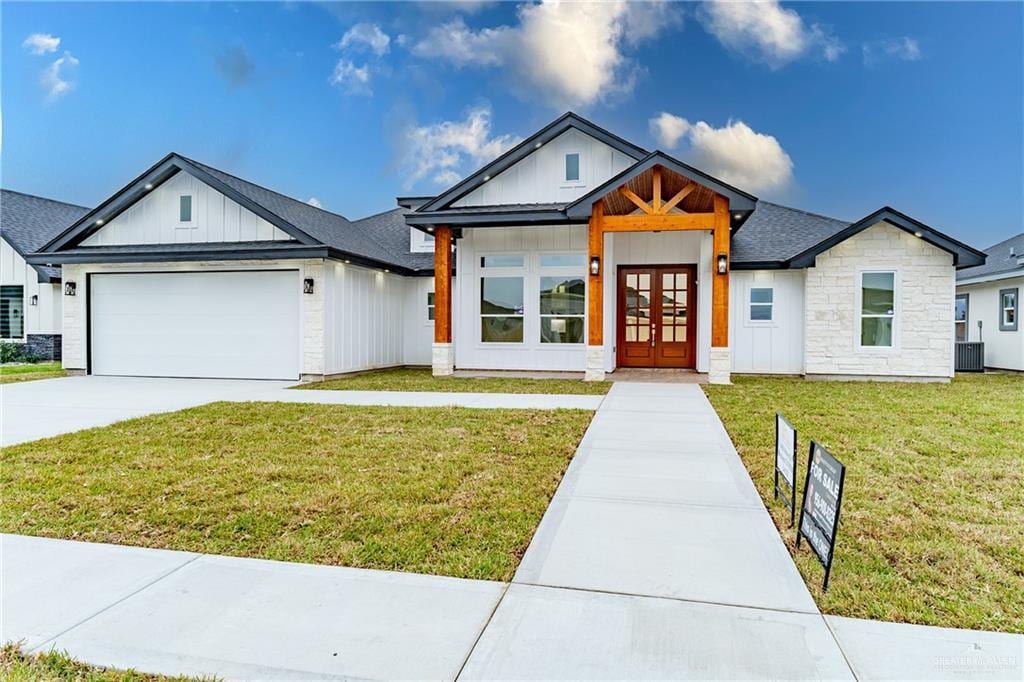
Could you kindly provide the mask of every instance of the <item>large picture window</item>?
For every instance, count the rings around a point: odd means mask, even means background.
[[[9,339],[21,339],[24,335],[24,291],[22,286],[18,285],[0,286],[0,338]]]
[[[1018,331],[1019,295],[1019,289],[1017,288],[999,290],[999,331]]]
[[[540,281],[540,339],[542,343],[563,343],[578,344],[584,341],[585,283],[583,277],[567,276],[541,276]]]
[[[895,303],[895,272],[861,272],[860,309],[860,346],[865,347],[884,348],[893,346],[894,326],[896,318]]]
[[[480,278],[480,289],[481,341],[487,343],[522,343],[524,336],[524,296],[523,277],[497,276],[485,276]]]

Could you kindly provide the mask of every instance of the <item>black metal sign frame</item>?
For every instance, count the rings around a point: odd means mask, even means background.
[[[781,498],[786,506],[790,508],[790,527],[794,526],[796,514],[797,451],[797,431],[780,413],[776,413],[775,438],[774,496],[776,500]],[[788,498],[785,490],[780,485],[780,472],[785,480],[785,473],[780,467],[779,461],[780,443],[780,422],[785,424],[793,433],[792,447],[791,451],[792,467]]]
[[[809,455],[799,523],[797,529],[796,546],[800,547],[801,534],[806,537],[811,548],[825,569],[823,585],[823,591],[827,591],[834,555],[835,543],[839,522],[845,479],[846,466],[824,448],[812,440],[809,447]],[[838,490],[836,496],[835,511],[831,528],[823,528],[808,510],[808,494],[812,492],[811,477],[816,449],[820,451],[838,465],[839,471]],[[827,551],[819,548],[808,534],[804,532],[805,519],[819,533],[825,537],[828,543]]]

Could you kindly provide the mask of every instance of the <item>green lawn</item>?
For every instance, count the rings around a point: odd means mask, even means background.
[[[0,458],[0,528],[2,532],[273,559],[502,580],[510,579],[593,413],[580,410],[478,410],[463,408],[400,408],[273,403],[216,403],[179,412],[150,416],[90,430],[5,448]]]
[[[571,379],[531,379],[508,377],[488,377],[484,378],[454,377],[434,378],[430,369],[416,368],[397,368],[362,373],[323,382],[304,384],[295,388],[310,390],[341,390],[471,392],[528,394],[573,394],[604,395],[610,390],[611,382],[587,382]]]
[[[0,365],[0,384],[20,382],[61,377],[67,374],[63,369],[60,362],[49,362],[47,363],[23,364],[6,364]]]
[[[0,678],[8,682],[186,682],[190,680],[209,679],[213,678],[170,677],[140,673],[133,670],[116,670],[83,664],[71,658],[65,653],[53,651],[35,654],[24,654],[19,646],[9,643],[0,648]]]
[[[791,378],[735,378],[735,385],[705,387],[783,535],[820,607],[829,614],[956,627],[1024,632],[1024,376],[1004,375],[959,376],[950,384],[810,382]],[[796,552],[787,510],[772,500],[772,475],[774,464],[774,414],[780,410],[798,430],[800,453],[798,479],[802,495],[808,443],[815,438],[848,466],[833,572],[828,593],[821,594],[822,569],[805,544]]]

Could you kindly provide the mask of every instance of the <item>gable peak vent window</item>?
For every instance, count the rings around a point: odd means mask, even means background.
[[[578,182],[580,179],[580,154],[576,152],[565,154],[565,173],[564,177],[566,182]]]
[[[179,222],[184,223],[188,223],[192,222],[192,195],[179,195]]]

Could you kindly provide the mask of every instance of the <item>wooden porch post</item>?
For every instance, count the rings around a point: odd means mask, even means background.
[[[731,363],[731,353],[729,347],[729,283],[730,233],[729,202],[728,198],[715,194],[714,199],[714,217],[712,275],[712,333],[709,363],[709,381],[713,383],[730,383]],[[721,255],[725,256],[727,266],[725,274],[719,274],[718,262]]]
[[[452,270],[452,229],[448,226],[437,226],[434,235],[434,273],[435,285],[434,300],[435,308],[434,331],[434,341],[432,357],[433,376],[448,376],[454,372],[454,355],[452,345],[452,294],[451,290]]]
[[[585,381],[602,381],[604,377],[603,314],[603,287],[604,269],[609,266],[603,260],[604,233],[603,229],[604,201],[599,199],[593,206],[588,226],[587,335],[588,340],[586,352]],[[595,257],[600,264],[599,274],[594,275],[589,267]]]

